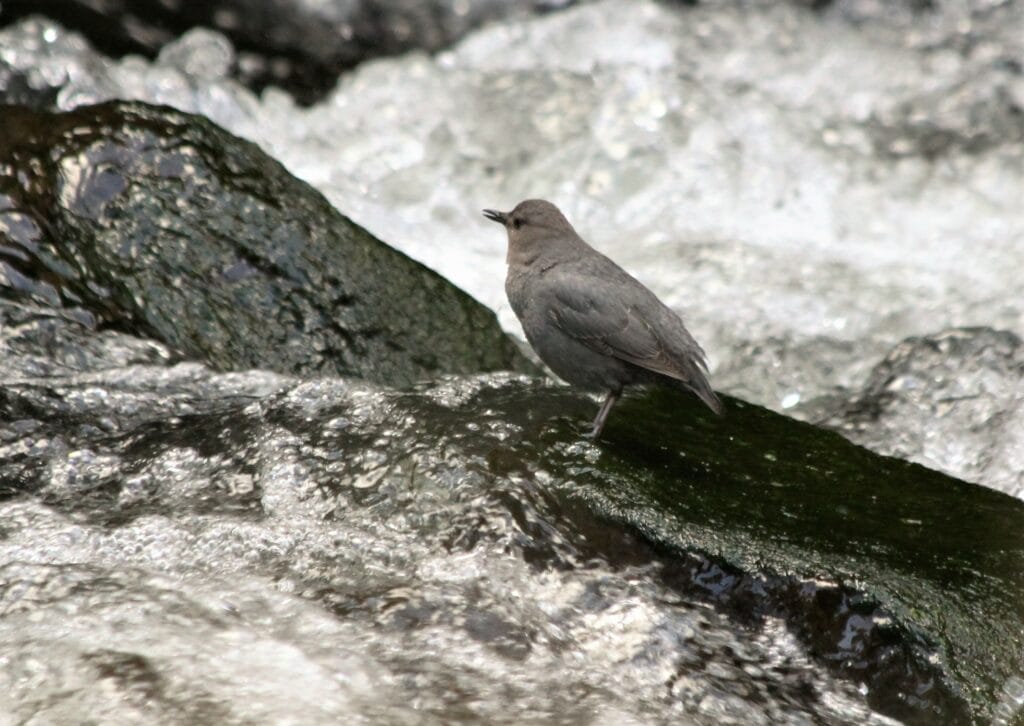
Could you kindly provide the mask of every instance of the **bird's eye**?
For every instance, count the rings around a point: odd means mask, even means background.
[[[522,220],[518,218],[513,218],[512,223],[513,228],[515,229],[519,229],[522,225]]]

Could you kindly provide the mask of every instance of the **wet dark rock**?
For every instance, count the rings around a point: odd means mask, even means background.
[[[822,424],[836,429],[855,442],[887,455],[912,460],[972,481],[982,481],[1016,497],[1024,493],[1024,342],[1014,333],[983,328],[959,328],[928,336],[910,338],[894,348],[873,370],[862,388],[838,401],[823,400],[813,405],[807,413]]]
[[[353,375],[396,384],[444,373],[504,369],[527,365],[512,341],[502,333],[492,313],[437,275],[390,248],[334,210],[320,194],[288,173],[253,144],[232,136],[201,117],[137,103],[113,102],[57,115],[8,106],[0,116],[0,296],[32,300],[51,309],[56,316],[74,317],[85,327],[109,328],[162,342],[179,356],[205,362],[218,369],[263,368],[289,373]]]
[[[282,615],[325,622],[275,636],[311,657],[322,647],[344,655],[369,636],[368,680],[409,676],[394,699],[402,704],[413,687],[440,721],[502,706],[505,719],[577,709],[576,693],[601,693],[600,678],[617,684],[619,708],[647,702],[656,721],[675,713],[704,713],[707,724],[728,713],[770,723],[799,718],[858,723],[869,717],[855,708],[857,683],[872,709],[914,723],[983,721],[1003,707],[1024,664],[1024,502],[909,463],[878,456],[829,432],[732,399],[722,420],[688,397],[663,391],[628,397],[598,446],[579,440],[594,403],[569,389],[513,375],[454,377],[405,393],[338,378],[304,382],[268,374],[216,374],[198,365],[153,363],[32,376],[33,327],[75,327],[74,320],[38,321],[23,311],[8,311],[22,326],[0,334],[0,354],[19,340],[23,356],[6,356],[0,406],[2,560],[23,563],[0,572],[0,592],[12,593],[0,616],[0,638],[14,662],[80,663],[85,655],[50,644],[37,624],[62,608],[80,614],[62,617],[101,674],[74,680],[56,665],[44,680],[61,694],[102,693],[85,685],[113,669],[167,683],[161,702],[217,682],[222,690],[206,701],[236,716],[252,706],[207,670],[182,673],[176,653],[187,651],[192,617],[203,640],[228,630],[242,652],[260,648]],[[116,637],[91,614],[90,599],[113,612],[155,599]],[[506,697],[476,697],[495,688],[486,672],[466,665],[493,657]],[[113,358],[133,358],[128,337],[106,342]],[[530,691],[530,678],[550,678],[556,672],[563,688]],[[231,605],[215,616],[207,591]]]
[[[270,84],[286,88],[302,103],[313,103],[331,89],[340,73],[364,60],[414,49],[433,51],[445,47],[486,22],[508,16],[555,9],[572,4],[571,0],[371,0],[331,0],[327,2],[283,0],[220,0],[202,3],[153,0],[4,0],[0,17],[1,27],[28,15],[43,15],[85,35],[94,46],[112,58],[134,53],[154,58],[164,45],[194,27],[214,28],[229,37],[240,53],[233,71],[240,81],[257,91]]]

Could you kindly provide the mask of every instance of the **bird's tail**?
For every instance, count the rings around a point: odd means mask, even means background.
[[[694,371],[695,375],[692,376],[690,380],[683,383],[684,387],[691,391],[696,395],[717,415],[721,416],[724,412],[724,408],[720,400],[711,387],[706,377],[699,371]]]

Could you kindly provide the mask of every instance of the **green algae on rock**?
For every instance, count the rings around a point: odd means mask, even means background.
[[[223,371],[259,367],[292,374],[354,375],[395,386],[443,373],[530,368],[512,341],[499,329],[494,314],[429,269],[390,248],[331,207],[319,192],[293,176],[255,145],[231,135],[204,118],[137,102],[111,102],[55,114],[11,106],[0,112],[0,295],[28,296],[82,320],[160,340],[185,357],[197,359]]]
[[[609,427],[598,460],[584,467],[570,457],[553,457],[545,466],[574,498],[581,498],[605,517],[637,527],[653,542],[674,552],[706,555],[721,564],[687,569],[689,582],[724,607],[747,617],[782,616],[833,669],[869,686],[871,706],[910,723],[989,721],[999,703],[1001,688],[1024,671],[1024,502],[989,488],[965,482],[916,464],[875,454],[831,432],[729,397],[725,417],[716,420],[697,399],[666,390],[625,401]],[[558,450],[552,431],[540,440]]]
[[[628,562],[650,556],[659,562],[663,579],[686,596],[705,599],[752,626],[778,617],[836,674],[864,685],[872,708],[909,723],[966,723],[990,721],[1006,688],[1024,669],[1024,501],[911,463],[875,454],[832,432],[726,396],[726,415],[718,419],[694,397],[662,388],[625,398],[598,445],[581,442],[580,435],[594,406],[591,400],[562,388],[488,384],[451,406],[434,406],[431,398],[403,395],[401,411],[412,421],[429,421],[430,437],[416,439],[428,450],[459,451],[459,458],[484,462],[498,489],[506,478],[529,481],[550,496],[560,524],[548,524],[571,540],[578,562],[593,556]],[[541,539],[523,546],[539,561],[563,558]],[[506,424],[517,433],[499,442],[478,434]]]

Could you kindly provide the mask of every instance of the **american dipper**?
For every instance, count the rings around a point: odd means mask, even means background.
[[[692,391],[718,415],[723,407],[707,381],[705,355],[678,315],[662,303],[653,293],[607,257],[586,244],[555,205],[543,200],[524,200],[510,212],[483,210],[484,216],[505,226],[508,236],[506,292],[512,308],[522,324],[527,339],[542,360],[563,380],[586,389],[608,392],[595,420],[589,437],[598,438],[613,406],[627,384],[668,383]]]

